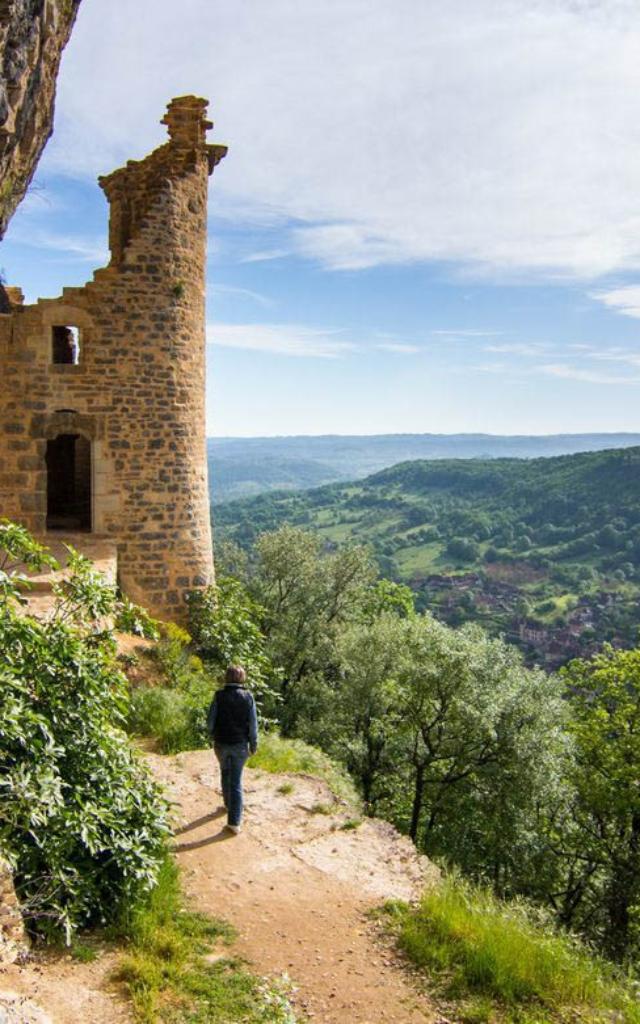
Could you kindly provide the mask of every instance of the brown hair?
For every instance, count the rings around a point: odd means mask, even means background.
[[[225,677],[225,685],[243,685],[246,680],[246,671],[241,665],[229,665],[226,670]]]

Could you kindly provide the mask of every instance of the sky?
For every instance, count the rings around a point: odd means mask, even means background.
[[[211,141],[228,143],[229,153],[211,178],[207,296],[207,433],[218,436],[343,433],[482,432],[505,434],[640,430],[640,16],[636,0],[263,0],[82,0],[76,28],[62,61],[54,131],[31,188],[0,247],[0,265],[8,283],[21,285],[29,302],[84,282],[107,260],[107,206],[95,179],[132,158],[140,158],[166,139],[159,122],[169,98],[191,92],[210,99]]]

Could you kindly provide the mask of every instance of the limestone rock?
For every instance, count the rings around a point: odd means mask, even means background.
[[[62,51],[68,40],[75,20],[80,0],[0,0],[0,238],[4,235],[8,222],[22,199],[31,180],[44,146],[52,131],[56,82]]]
[[[20,954],[28,950],[28,941],[13,884],[13,880],[11,872],[5,861],[0,858],[0,966],[13,963]],[[3,1024],[2,1013],[0,1008],[0,1024]]]
[[[0,991],[0,1024],[52,1024],[52,1018],[43,1011],[41,1007],[29,999],[17,993],[6,991]]]

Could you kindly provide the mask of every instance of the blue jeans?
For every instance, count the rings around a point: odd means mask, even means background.
[[[233,744],[215,744],[213,749],[220,764],[222,790],[224,803],[228,814],[228,824],[237,826],[241,824],[243,809],[242,775],[244,767],[249,755],[249,747],[247,742]]]

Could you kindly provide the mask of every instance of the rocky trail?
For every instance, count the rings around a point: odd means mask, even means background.
[[[175,851],[182,869],[184,886],[194,908],[231,921],[238,933],[230,951],[246,959],[256,973],[287,978],[293,987],[292,1000],[301,1018],[324,1024],[376,1024],[388,1021],[397,1024],[436,1024],[441,1019],[426,995],[422,994],[367,912],[389,898],[412,899],[436,876],[434,867],[388,824],[366,819],[355,828],[343,828],[353,813],[335,800],[324,782],[312,777],[274,775],[256,770],[247,770],[245,827],[238,837],[225,831],[217,774],[210,751],[199,751],[170,757],[148,754],[153,770],[175,805]],[[110,980],[114,956],[109,952],[90,964],[77,963],[64,956],[0,970],[0,989],[37,1001],[53,1024],[87,1021],[96,1024],[122,1024],[132,1019],[118,989]],[[0,995],[0,1023],[4,1018]],[[13,1024],[20,1016],[6,1016]]]

